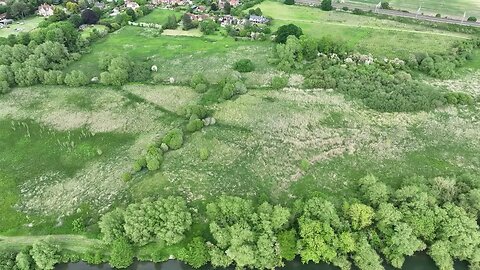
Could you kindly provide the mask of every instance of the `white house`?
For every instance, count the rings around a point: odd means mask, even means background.
[[[265,24],[269,22],[269,21],[270,20],[263,16],[251,15],[250,15],[249,20],[250,22],[260,24]]]
[[[54,7],[51,5],[44,3],[38,7],[38,15],[46,17],[52,16],[54,12]]]
[[[130,0],[126,0],[125,3],[126,8],[130,8],[134,10],[138,9],[140,6],[139,4],[135,2]]]

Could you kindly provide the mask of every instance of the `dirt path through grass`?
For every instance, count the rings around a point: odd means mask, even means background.
[[[0,250],[20,250],[25,247],[30,246],[39,241],[48,239],[59,245],[64,249],[66,249],[77,252],[85,252],[89,250],[93,250],[94,248],[103,245],[102,241],[97,239],[91,239],[84,236],[78,235],[44,235],[40,236],[0,236]]]

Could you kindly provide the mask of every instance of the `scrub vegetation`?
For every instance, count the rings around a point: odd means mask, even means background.
[[[127,268],[135,259],[154,262],[177,258],[196,268],[203,266],[272,269],[298,257],[303,263],[324,262],[345,269],[378,270],[386,264],[401,269],[406,257],[425,251],[440,269],[452,269],[455,261],[466,261],[472,270],[480,267],[480,231],[478,223],[480,207],[479,73],[480,42],[473,35],[395,21],[267,1],[262,3],[251,1],[231,10],[232,14],[266,16],[273,21],[257,29],[251,25],[247,33],[233,33],[219,26],[211,33],[181,30],[184,11],[156,9],[147,15],[128,11],[119,16],[138,16],[138,23],[172,24],[168,30],[107,22],[103,26],[111,32],[103,36],[93,29],[87,40],[67,21],[45,24],[27,36],[35,41],[25,43],[25,36],[3,39],[0,48],[0,125],[0,269],[52,269],[56,263],[82,261],[94,264],[106,262],[117,268]],[[184,35],[197,32],[198,37]]]

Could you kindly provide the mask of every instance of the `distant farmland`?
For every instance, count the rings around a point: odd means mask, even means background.
[[[467,13],[467,17],[472,16],[480,17],[480,1],[476,0],[391,0],[387,2],[389,2],[392,7],[396,9],[407,10],[413,12],[417,11],[420,5],[422,6],[422,12],[426,14],[441,14],[442,16],[459,17],[463,17],[465,11]],[[345,2],[357,3],[378,4],[381,0],[348,0]]]

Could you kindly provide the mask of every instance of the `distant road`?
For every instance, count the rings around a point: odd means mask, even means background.
[[[375,12],[375,5],[362,4],[348,3],[333,3],[333,7],[340,9],[344,7],[348,7],[350,9],[354,9],[356,8],[365,11],[372,11],[378,14],[410,18],[421,20],[441,23],[445,23],[461,25],[467,26],[480,27],[480,22],[474,22],[462,21],[457,19],[449,18],[439,18],[432,16],[410,13],[396,10],[378,9]],[[314,0],[312,1],[307,0],[303,3],[308,4],[314,4],[315,2]]]

